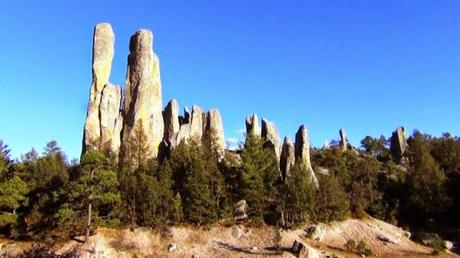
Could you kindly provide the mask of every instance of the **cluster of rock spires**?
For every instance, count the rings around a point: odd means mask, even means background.
[[[225,147],[222,121],[219,110],[213,109],[205,113],[197,106],[193,106],[191,114],[186,108],[183,116],[179,116],[178,111],[179,107],[176,100],[171,100],[163,111],[162,102],[162,90],[159,60],[152,48],[153,42],[153,36],[151,31],[143,29],[136,32],[130,39],[127,71],[124,95],[120,86],[112,85],[109,81],[112,61],[114,54],[114,35],[111,25],[107,23],[102,23],[95,26],[93,40],[92,81],[86,121],[84,126],[83,153],[92,150],[106,150],[118,157],[121,149],[128,148],[127,144],[134,134],[136,128],[142,126],[149,150],[150,158],[158,156],[161,147],[174,148],[179,142],[193,140],[200,144],[204,134],[208,132],[212,134],[211,145],[223,158]]]
[[[210,145],[222,159],[225,153],[225,142],[222,119],[219,110],[215,109],[205,112],[199,107],[193,104],[191,112],[185,107],[183,115],[179,115],[179,103],[173,98],[163,110],[159,59],[153,51],[153,36],[151,31],[143,29],[136,32],[130,39],[127,71],[124,95],[120,86],[114,85],[109,82],[112,60],[114,56],[114,44],[115,38],[111,25],[107,23],[102,23],[95,26],[93,40],[92,79],[86,120],[84,128],[83,147],[83,153],[92,150],[103,150],[108,151],[118,158],[121,150],[128,148],[128,143],[135,133],[135,129],[142,126],[148,146],[150,158],[157,157],[162,149],[171,150],[182,141],[188,142],[193,141],[201,145],[205,135],[209,135]],[[296,161],[305,169],[318,189],[319,185],[310,161],[310,146],[306,127],[301,125],[296,134],[294,143],[286,136],[282,144],[276,126],[263,117],[260,128],[257,114],[246,117],[246,134],[264,138],[265,146],[273,150],[279,162],[280,174],[281,178],[287,178]],[[403,127],[399,127],[392,135],[392,152],[398,162],[402,162],[407,143],[407,137]],[[344,130],[340,129],[340,148],[344,151],[350,148]]]

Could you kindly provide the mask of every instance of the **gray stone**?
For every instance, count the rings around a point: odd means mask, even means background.
[[[210,137],[210,145],[211,149],[217,153],[220,160],[224,157],[225,153],[225,141],[223,125],[222,119],[220,113],[218,109],[210,109],[206,116],[206,122],[205,124],[206,130]]]
[[[262,120],[262,127],[261,134],[265,141],[265,147],[271,148],[275,153],[276,157],[279,163],[280,157],[280,150],[281,152],[280,140],[279,136],[278,131],[275,125],[264,118]]]
[[[308,173],[311,180],[318,189],[319,187],[319,183],[312,168],[310,158],[310,148],[307,130],[305,126],[301,125],[298,130],[295,137],[295,157],[296,161],[300,163],[307,172]]]
[[[289,176],[291,168],[293,168],[295,163],[295,150],[294,145],[289,138],[290,137],[285,137],[284,140],[281,152],[280,164],[280,168],[282,175],[283,178],[285,179]]]
[[[109,81],[112,61],[114,53],[114,34],[111,25],[107,23],[100,23],[94,27],[93,41],[92,74],[92,84],[90,89],[90,93],[87,111],[87,115],[84,128],[83,153],[90,150],[96,150],[101,148],[101,124],[99,112],[100,112],[100,106],[103,89]]]
[[[123,121],[122,115],[120,109],[122,95],[120,86],[116,86],[109,83],[107,83],[104,88],[102,92],[101,101],[99,109],[100,123],[100,129],[101,135],[100,139],[101,143],[101,148],[106,149],[117,157],[119,152],[121,142],[120,140]]]
[[[164,125],[162,114],[162,89],[161,85],[159,60],[152,48],[153,36],[151,31],[142,29],[134,34],[130,40],[130,53],[128,57],[128,68],[126,78],[126,91],[124,103],[123,118],[124,122],[123,129],[122,145],[126,146],[130,138],[132,138],[136,129],[142,121],[143,130],[147,138],[147,143],[149,151],[149,158],[157,157],[159,146],[163,139]]]
[[[346,151],[348,148],[348,142],[345,130],[342,127],[339,131],[341,141],[340,142],[340,146],[342,150],[342,151]]]
[[[259,138],[261,134],[261,130],[259,126],[257,114],[252,114],[247,117],[245,121],[246,129],[246,134],[249,135],[259,136]]]
[[[192,140],[196,142],[194,143],[201,144],[203,133],[203,112],[201,108],[199,106],[193,105],[192,107],[192,111],[190,127],[190,133],[189,140]]]
[[[399,164],[403,163],[404,159],[405,152],[407,147],[407,135],[405,131],[404,127],[398,127],[395,132],[393,132],[391,139],[391,152],[396,162]]]
[[[180,129],[179,118],[178,110],[179,108],[178,102],[174,99],[172,99],[167,105],[164,110],[163,113],[164,127],[165,125],[164,134],[164,139],[167,145],[170,149],[175,147],[177,135],[178,135]]]
[[[244,200],[239,200],[234,206],[234,219],[236,220],[240,220],[245,219],[249,216],[247,214],[249,207],[246,201]]]

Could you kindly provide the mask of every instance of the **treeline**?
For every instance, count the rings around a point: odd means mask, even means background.
[[[408,141],[408,146],[402,164],[397,163],[391,152],[391,141],[385,137],[375,138],[368,136],[361,141],[361,148],[344,151],[337,147],[312,150],[312,161],[320,187],[316,189],[304,167],[296,163],[285,180],[279,177],[279,164],[272,149],[264,148],[264,140],[256,136],[249,136],[239,150],[227,154],[222,160],[205,138],[203,144],[181,143],[169,153],[160,159],[144,159],[149,156],[145,134],[138,128],[120,162],[104,152],[88,152],[82,156],[80,162],[68,162],[65,155],[55,141],[48,142],[41,155],[33,149],[18,160],[11,160],[8,147],[0,141],[0,232],[10,237],[54,241],[85,234],[90,236],[98,226],[111,227],[150,227],[161,230],[175,224],[188,223],[199,225],[209,224],[225,219],[232,221],[235,203],[243,199],[248,203],[248,219],[255,223],[266,223],[289,228],[306,221],[325,222],[343,219],[349,216],[362,217],[369,215],[394,223],[426,230],[437,230],[444,227],[458,227],[460,214],[460,139],[447,134],[437,138],[415,131]]]

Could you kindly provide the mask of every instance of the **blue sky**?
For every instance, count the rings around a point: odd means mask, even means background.
[[[367,135],[390,135],[396,126],[403,125],[411,132],[415,128],[435,136],[447,131],[460,136],[460,0],[414,0],[385,1],[381,0],[275,1],[46,1],[0,1],[0,85],[1,89],[0,136],[11,148],[15,157],[35,147],[39,152],[48,140],[56,139],[71,159],[79,156],[89,90],[91,83],[91,50],[93,26],[100,22],[111,22],[116,37],[114,62],[112,66],[111,83],[124,84],[129,37],[139,28],[150,28],[154,34],[154,50],[160,58],[164,105],[171,98],[176,98],[181,106],[197,104],[206,109],[218,107],[223,115],[226,138],[241,138],[240,129],[244,127],[244,117],[254,112],[276,123],[282,137],[287,135],[292,137],[300,124],[307,124],[312,144],[319,147],[327,140],[338,138],[338,129],[344,127],[352,144],[359,145],[359,141]]]

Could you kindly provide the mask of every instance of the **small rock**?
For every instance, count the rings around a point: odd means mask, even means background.
[[[292,252],[298,257],[308,257],[308,250],[306,246],[301,242],[297,240],[295,240],[292,247]]]
[[[254,252],[258,250],[258,247],[254,246],[251,248],[252,253],[253,252]]]
[[[177,244],[173,243],[172,243],[168,245],[168,251],[171,252],[175,251],[177,248]]]
[[[444,243],[445,248],[450,251],[451,250],[453,249],[453,243],[451,241],[445,240]]]
[[[248,217],[247,214],[248,208],[249,208],[247,203],[245,200],[241,200],[237,202],[234,207],[234,219],[237,220],[245,219]]]
[[[238,226],[234,226],[233,228],[232,226],[232,236],[236,238],[240,238],[243,234],[243,230]]]

